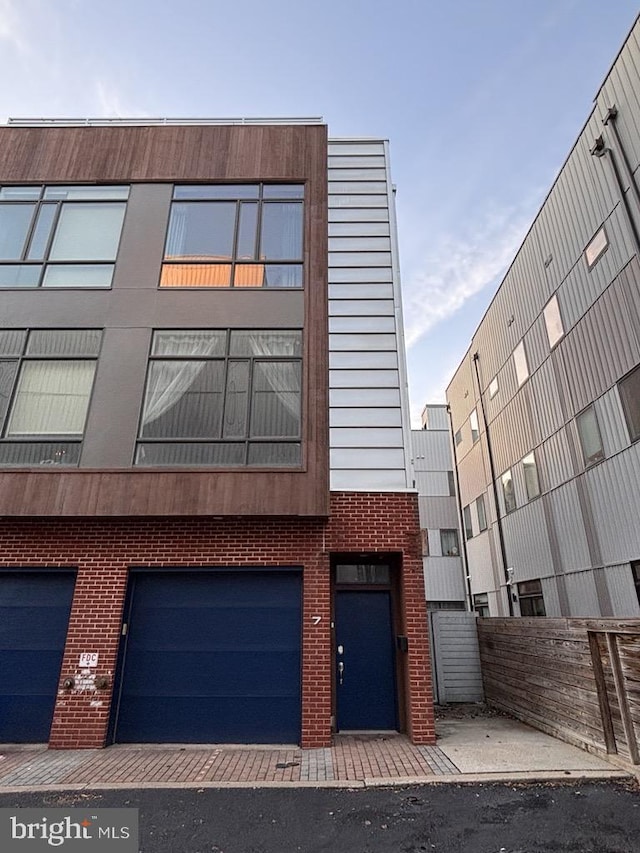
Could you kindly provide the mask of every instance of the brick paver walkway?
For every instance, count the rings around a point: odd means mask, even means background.
[[[122,785],[154,784],[279,783],[381,780],[456,775],[459,771],[438,747],[416,747],[403,735],[338,735],[329,748],[305,750],[295,747],[191,746],[115,746],[102,750],[49,751],[44,746],[0,748],[0,787]]]

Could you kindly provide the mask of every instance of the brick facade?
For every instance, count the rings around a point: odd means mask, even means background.
[[[331,736],[333,652],[331,630],[331,553],[360,552],[393,554],[401,557],[400,600],[401,624],[395,629],[409,638],[409,650],[404,659],[404,700],[407,732],[415,743],[435,743],[431,678],[416,495],[389,493],[332,493],[330,519],[199,518],[56,519],[4,519],[0,524],[1,567],[74,567],[78,572],[50,740],[51,748],[101,748],[106,742],[112,692],[129,566],[303,566],[302,709],[302,747],[311,748],[329,745]],[[99,652],[96,680],[105,677],[107,684],[101,687],[77,669],[80,652]],[[74,689],[64,689],[63,682],[71,677],[77,680]]]

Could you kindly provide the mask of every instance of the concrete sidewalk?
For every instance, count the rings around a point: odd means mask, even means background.
[[[394,733],[337,735],[331,748],[304,750],[294,746],[183,745],[118,745],[100,750],[49,751],[45,746],[0,746],[0,792],[40,789],[63,789],[191,787],[317,786],[358,787],[420,783],[626,777],[630,775],[604,760],[505,717],[438,721],[438,746],[414,746],[405,736]]]

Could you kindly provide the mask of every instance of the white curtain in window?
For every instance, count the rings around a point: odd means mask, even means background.
[[[261,362],[258,367],[271,389],[281,404],[289,414],[299,418],[300,410],[301,374],[299,362]],[[283,339],[274,332],[273,337],[262,334],[249,336],[250,347],[254,355],[267,357],[282,356],[287,349],[294,350],[298,341],[288,336]],[[284,434],[282,433],[261,433],[265,434]]]
[[[10,436],[41,435],[57,435],[82,436],[95,368],[95,361],[33,361],[23,362],[16,394],[6,434]]]
[[[191,386],[205,366],[206,361],[159,361],[150,363],[143,417],[143,427],[154,421],[176,404]],[[215,355],[219,348],[219,337],[208,335],[198,336],[195,332],[182,337],[175,335],[173,354],[183,356],[203,357]]]

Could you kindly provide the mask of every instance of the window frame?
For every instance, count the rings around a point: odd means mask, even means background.
[[[608,249],[610,244],[606,227],[603,223],[593,235],[584,249],[584,256],[588,271],[591,271],[596,265]],[[593,245],[598,239],[601,234],[604,236],[604,241],[603,245],[596,248],[596,252],[590,259],[589,252]]]
[[[486,531],[488,527],[486,512],[485,495],[481,494],[476,499],[476,510],[478,521],[479,533]],[[482,507],[482,513],[480,510]]]
[[[517,582],[517,593],[520,610],[520,614],[522,618],[537,618],[546,616],[546,610],[541,581],[537,579]],[[523,600],[525,603],[525,610],[537,611],[541,610],[543,612],[522,612],[523,608],[522,604]]]
[[[625,389],[633,378],[640,387],[640,364],[634,367],[617,382],[618,394],[623,412],[630,442],[632,444],[640,440],[640,407],[638,407],[638,424],[634,425],[632,419],[632,415],[628,403],[628,396]]]
[[[440,535],[441,553],[443,557],[460,558],[460,542],[459,533],[456,528],[440,528]],[[445,549],[443,535],[451,535],[452,533],[455,540],[455,545],[451,548]]]
[[[499,391],[499,382],[496,374],[489,384],[488,388],[489,398],[492,399],[496,396]]]
[[[471,512],[471,505],[469,504],[463,507],[463,523],[465,538],[467,541],[473,538],[473,528]]]
[[[538,470],[537,461],[533,450],[522,459],[524,481],[528,502],[536,499],[542,494],[542,490]],[[527,468],[532,468],[535,475],[535,481],[537,489],[534,494],[531,494],[529,488],[530,482],[527,476]]]
[[[530,372],[526,350],[524,343],[524,339],[522,339],[513,350],[513,358],[517,384],[519,388],[527,381],[530,376]]]
[[[509,514],[518,508],[515,493],[515,484],[514,482],[511,468],[509,468],[501,475],[500,479],[502,491],[505,515]],[[511,482],[511,499],[509,502],[512,506],[508,506],[507,495],[506,479]]]
[[[304,332],[302,328],[262,329],[226,327],[211,329],[153,329],[150,342],[143,395],[141,402],[133,466],[137,468],[144,469],[156,468],[164,470],[170,468],[204,470],[210,469],[237,470],[257,469],[262,471],[272,469],[279,471],[299,470],[304,467],[304,432],[303,427],[304,405]],[[185,362],[220,362],[224,363],[222,390],[222,413],[217,437],[179,436],[161,437],[143,435],[144,417],[152,363],[164,361]],[[298,427],[297,435],[272,436],[252,435],[252,411],[255,403],[254,382],[256,375],[256,364],[269,363],[299,363],[300,377]],[[158,462],[145,464],[140,458],[144,445],[244,445],[243,461],[226,464],[219,462]],[[225,332],[225,354],[199,355],[179,355],[153,354],[156,333],[200,332]],[[244,436],[223,437],[223,417],[229,378],[229,365],[237,362],[249,362]],[[285,355],[267,356],[258,354],[244,355],[236,354],[231,351],[234,333],[279,333],[294,332],[299,335],[299,356]],[[249,458],[252,445],[283,444],[295,446],[299,449],[298,462],[290,464],[271,462],[250,462]]]
[[[563,338],[565,334],[564,324],[557,295],[554,293],[547,303],[543,310],[543,316],[550,350],[553,350]]]
[[[473,595],[473,611],[481,618],[489,618],[490,614],[488,598],[488,593],[477,593]]]
[[[7,461],[0,459],[0,467],[40,467],[45,464],[63,465],[67,467],[78,467],[94,392],[97,370],[104,337],[102,328],[64,328],[37,328],[7,329],[1,330],[24,335],[19,353],[15,350],[15,355],[0,355],[0,364],[9,363],[16,365],[5,410],[0,413],[0,448],[17,447],[57,446],[53,458],[37,461]],[[27,433],[7,434],[12,420],[17,402],[20,398],[21,382],[26,365],[37,362],[55,363],[68,362],[91,362],[94,366],[85,407],[81,431],[72,433]],[[97,346],[92,354],[73,353],[57,354],[28,351],[32,337],[36,334],[48,332],[94,332],[100,334]],[[65,463],[64,456],[72,447],[74,459]]]
[[[30,199],[2,198],[3,191],[12,189],[12,185],[4,184],[0,186],[0,205],[15,206],[32,206],[33,210],[19,257],[0,259],[0,283],[2,280],[2,270],[11,267],[34,271],[34,284],[1,283],[0,290],[79,290],[86,291],[111,289],[113,285],[113,276],[122,241],[130,191],[130,184],[58,184],[25,184],[15,185],[16,190],[21,188],[38,190],[38,196]],[[94,257],[90,255],[80,258],[59,258],[52,255],[66,207],[96,205],[123,208],[113,257]],[[108,282],[95,284],[47,284],[46,280],[50,271],[73,267],[78,270],[96,268],[109,272]],[[37,232],[41,213],[47,208],[52,209],[52,216],[48,226],[48,233],[37,258],[29,258]],[[67,190],[72,194],[70,198],[56,198],[55,194]],[[122,190],[121,197],[108,197],[109,190]],[[87,198],[74,197],[73,193],[81,193],[88,192]],[[104,189],[103,197],[100,197],[100,189]]]
[[[306,240],[305,214],[306,210],[305,191],[305,182],[282,182],[254,181],[243,184],[206,183],[200,184],[174,184],[167,223],[158,287],[162,291],[185,290],[272,290],[299,291],[305,288],[306,267],[305,262]],[[173,209],[176,204],[192,205],[235,204],[231,252],[229,258],[204,257],[200,258],[178,257],[167,261],[167,250],[171,234]],[[266,209],[277,204],[290,204],[300,207],[300,258],[260,258]],[[228,284],[184,283],[163,284],[163,279],[173,268],[179,277],[181,266],[193,269],[229,271]],[[256,204],[252,258],[240,257],[239,246],[243,205]],[[269,284],[266,279],[267,268],[284,267],[299,270],[299,285]],[[262,269],[263,284],[248,284],[236,283],[236,272],[239,267]],[[287,196],[285,189],[298,188],[299,196]],[[283,188],[280,195],[271,195],[270,189]],[[257,191],[254,196],[242,195],[253,188]],[[216,190],[219,194],[205,195],[207,189]],[[188,191],[193,191],[193,197],[189,197]],[[228,186],[229,191],[226,196],[224,191]]]
[[[469,417],[472,444],[474,444],[479,440],[480,434],[478,417],[477,408],[474,408]]]
[[[604,447],[596,410],[593,403],[586,407],[579,413],[576,416],[575,420],[577,433],[583,460],[584,467],[589,468],[599,463],[605,459]],[[580,425],[588,415],[592,415],[596,433],[599,440],[599,450],[587,457],[587,455]]]

